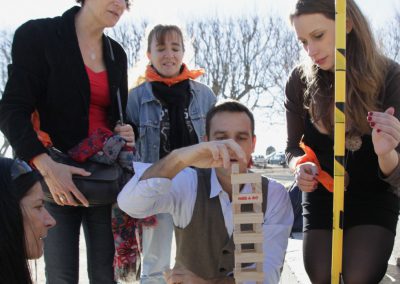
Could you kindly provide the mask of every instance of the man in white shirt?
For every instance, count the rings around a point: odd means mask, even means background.
[[[254,120],[252,113],[243,105],[233,100],[217,105],[208,112],[206,120],[207,142],[175,150],[163,159],[153,164],[134,163],[135,175],[118,196],[118,204],[121,209],[134,218],[141,218],[160,213],[170,213],[174,221],[177,244],[176,267],[165,274],[166,282],[171,283],[234,283],[232,276],[234,257],[232,207],[231,201],[232,193],[230,164],[238,161],[242,173],[247,171],[255,145]],[[264,214],[263,233],[264,264],[263,269],[265,275],[264,284],[278,284],[293,220],[293,212],[289,197],[283,185],[276,181],[263,179],[264,200],[268,199],[263,207]],[[251,193],[251,185],[247,184],[241,187],[241,193]]]

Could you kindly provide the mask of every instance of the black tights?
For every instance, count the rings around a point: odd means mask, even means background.
[[[344,284],[353,284],[357,283],[364,284],[377,284],[384,276],[387,268],[387,264],[393,248],[395,235],[390,231],[382,227],[374,225],[359,225],[345,230],[343,240],[343,265],[342,269]],[[303,259],[306,271],[310,279],[313,284],[329,284],[331,280],[331,246],[332,232],[329,230],[310,230],[304,233],[303,246]]]

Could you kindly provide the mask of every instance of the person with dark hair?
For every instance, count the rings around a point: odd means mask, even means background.
[[[129,10],[131,4],[130,2],[132,1],[128,0],[125,0],[125,4],[127,9]],[[85,1],[86,0],[76,0],[76,2],[82,5],[84,5]]]
[[[129,119],[140,129],[137,144],[138,155],[137,160],[148,163],[156,162],[175,149],[195,144],[204,140],[205,132],[205,118],[207,111],[216,103],[216,97],[210,88],[201,83],[193,80],[205,73],[203,69],[191,70],[182,62],[185,50],[182,31],[179,27],[172,25],[157,25],[150,32],[148,36],[147,55],[149,62],[145,75],[145,82],[129,92],[127,111]],[[143,256],[141,276],[141,283],[164,283],[162,272],[164,268],[170,266],[170,261],[173,223],[170,214],[157,214],[155,226],[148,226],[143,228]]]
[[[256,138],[254,134],[254,119],[252,113],[241,103],[230,101],[216,105],[208,112],[206,140],[208,141],[174,150],[164,158],[152,165],[138,162],[134,163],[135,175],[118,195],[118,203],[121,209],[136,219],[160,213],[166,213],[171,215],[174,223],[177,249],[175,266],[173,270],[165,269],[165,280],[169,283],[234,283],[232,276],[234,256],[232,205],[231,163],[239,163],[240,173],[246,172],[255,146]],[[278,283],[293,221],[292,207],[285,187],[277,181],[263,177],[262,182],[264,222],[262,228],[264,239],[263,243],[264,257],[264,283]],[[251,184],[246,184],[241,187],[241,193],[252,193]]]
[[[29,266],[28,259],[36,259],[41,257],[43,253],[43,241],[46,237],[49,229],[53,227],[56,223],[54,219],[49,213],[44,206],[44,196],[41,183],[42,179],[41,175],[34,171],[24,162],[20,160],[14,160],[0,157],[0,268],[0,283],[5,283],[22,284],[33,283]]]
[[[399,189],[400,183],[399,145],[400,137],[400,65],[382,55],[378,49],[367,21],[354,0],[347,0],[346,95],[346,131],[344,164],[345,170],[343,257],[343,283],[378,283],[383,277],[387,268],[387,263],[393,248],[399,213],[400,195]],[[334,162],[334,107],[335,33],[335,0],[298,0],[290,19],[299,40],[308,56],[307,60],[294,69],[286,85],[286,110],[288,138],[286,152],[290,168],[294,173],[297,184],[303,193],[304,240],[303,247],[304,265],[312,283],[331,283],[331,273],[333,194],[332,181]]]
[[[32,20],[25,23],[16,30],[12,46],[12,63],[9,69],[9,77],[0,104],[0,128],[7,138],[15,151],[17,157],[34,165],[43,176],[52,196],[45,205],[59,225],[47,236],[44,254],[47,283],[77,283],[79,278],[79,239],[81,224],[85,233],[88,261],[88,277],[91,283],[114,283],[113,259],[115,250],[111,224],[111,212],[112,204],[101,206],[91,206],[72,181],[72,175],[91,175],[83,169],[69,166],[53,161],[48,154],[46,146],[52,145],[65,153],[100,129],[105,129],[121,136],[129,147],[134,145],[134,133],[131,125],[118,123],[121,118],[118,105],[125,109],[127,100],[127,57],[121,46],[103,33],[105,28],[114,27],[127,8],[127,0],[84,0],[81,7],[76,6],[68,10],[60,17]],[[36,110],[39,116],[41,132],[49,134],[51,141],[36,132],[31,121],[31,116]],[[78,206],[78,201],[85,206]]]

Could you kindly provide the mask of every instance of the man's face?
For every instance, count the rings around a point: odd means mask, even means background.
[[[245,112],[233,112],[223,111],[215,114],[210,122],[210,128],[208,140],[210,141],[215,140],[219,140],[232,139],[239,144],[245,153],[246,157],[246,163],[239,161],[240,167],[240,172],[245,172],[251,159],[251,155],[254,151],[256,139],[252,134],[252,129],[251,120]],[[238,161],[237,157],[233,156],[231,158],[231,162],[236,162]]]

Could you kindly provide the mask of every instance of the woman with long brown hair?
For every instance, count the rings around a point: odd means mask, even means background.
[[[383,278],[394,243],[395,234],[399,211],[399,201],[400,171],[398,147],[400,139],[400,68],[398,64],[383,56],[377,48],[367,21],[353,0],[347,0],[347,48],[346,53],[347,65],[346,124],[344,231],[343,273],[344,283],[377,283]],[[295,174],[295,179],[303,194],[304,241],[303,245],[305,269],[313,283],[330,283],[332,219],[333,195],[329,180],[333,174],[333,142],[335,43],[335,0],[298,0],[290,19],[298,38],[307,54],[307,60],[294,69],[287,83],[285,104],[287,117],[288,139],[286,151],[290,167]],[[318,161],[309,157],[310,149],[314,152]],[[301,140],[305,144],[298,145]]]

